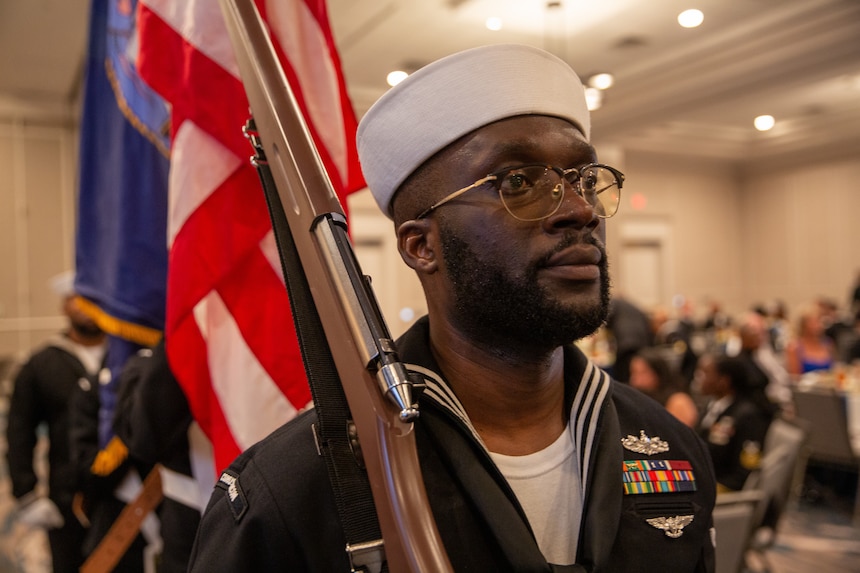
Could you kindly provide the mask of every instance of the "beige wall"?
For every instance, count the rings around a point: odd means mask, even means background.
[[[779,294],[791,307],[797,308],[820,296],[831,297],[846,307],[851,287],[860,272],[860,150],[855,150],[852,157],[751,174],[744,178],[742,203],[744,278],[747,299],[753,300]]]
[[[34,125],[21,121],[0,122],[0,270],[0,355],[20,355],[66,324],[60,315],[60,302],[49,286],[49,279],[59,273],[74,267],[75,178],[76,170],[76,132],[70,127]]]
[[[664,247],[667,267],[662,300],[657,304],[669,306],[674,295],[681,295],[699,305],[709,298],[719,299],[729,306],[744,305],[741,250],[740,190],[741,184],[736,170],[727,162],[684,159],[641,153],[626,153],[625,160],[626,181],[622,194],[622,205],[619,214],[608,223],[608,249],[611,263],[622,260],[625,254],[625,229],[648,222],[660,224],[669,231]],[[615,286],[624,285],[628,295],[636,299],[635,285],[643,278],[624,276],[625,267],[612,264]],[[638,198],[644,201],[637,207],[633,200]]]
[[[621,213],[609,223],[609,249],[611,260],[623,257],[624,245],[622,233],[625,226],[656,220],[671,229],[670,253],[671,257],[669,288],[663,305],[670,306],[672,295],[680,294],[693,300],[700,310],[710,297],[722,301],[729,312],[740,313],[755,303],[767,303],[781,298],[793,311],[821,296],[831,297],[844,306],[860,267],[860,171],[860,156],[772,169],[768,171],[742,170],[726,161],[679,158],[639,152],[627,152],[624,163],[627,176]],[[646,197],[646,207],[636,210],[630,202],[636,192]],[[621,269],[612,271],[617,283],[622,282]]]

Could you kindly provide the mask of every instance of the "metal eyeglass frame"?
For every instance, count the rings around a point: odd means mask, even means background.
[[[556,172],[562,181],[562,196],[555,208],[550,212],[538,218],[524,219],[512,213],[503,199],[501,188],[497,189],[500,200],[508,213],[517,220],[526,221],[537,221],[545,219],[553,215],[560,207],[564,199],[564,188],[563,181],[567,180],[572,187],[577,182],[582,179],[582,173],[587,169],[597,167],[608,170],[615,176],[619,193],[619,205],[620,203],[620,193],[625,177],[623,173],[608,165],[597,163],[591,163],[584,166],[566,169],[544,164],[529,164],[506,168],[487,175],[471,184],[450,194],[421,212],[415,219],[419,220],[424,218],[436,209],[470,190],[492,181],[498,181],[500,177],[514,170],[532,167],[541,167]],[[568,181],[565,176],[574,172],[578,173],[579,177],[574,182]],[[615,215],[619,209],[617,204],[615,210],[609,215],[596,214],[600,218],[609,218]],[[581,198],[586,199],[577,185],[574,190]],[[597,196],[609,187],[605,187],[595,192]]]

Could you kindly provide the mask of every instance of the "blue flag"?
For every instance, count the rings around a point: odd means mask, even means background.
[[[142,346],[152,346],[159,340],[164,324],[167,262],[166,232],[168,207],[169,108],[161,98],[146,86],[138,76],[135,61],[137,53],[136,0],[92,0],[90,30],[80,145],[79,204],[76,243],[76,291],[82,298],[82,306],[109,335],[107,366],[111,372],[111,382],[101,384],[100,446],[104,447],[110,439],[117,378],[127,358]]]

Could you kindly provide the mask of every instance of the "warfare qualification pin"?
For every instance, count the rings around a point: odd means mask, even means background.
[[[683,533],[683,529],[693,521],[694,515],[680,515],[682,516],[664,517],[649,518],[645,521],[657,529],[663,530],[668,537],[673,538],[679,538]]]
[[[652,455],[669,451],[669,447],[668,443],[662,440],[657,436],[652,438],[647,436],[643,430],[640,430],[640,435],[638,438],[632,435],[629,435],[621,440],[623,447],[636,453]]]

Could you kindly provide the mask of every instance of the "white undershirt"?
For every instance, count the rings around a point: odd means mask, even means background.
[[[512,488],[525,512],[537,540],[538,546],[549,563],[557,565],[569,565],[575,562],[582,510],[581,484],[575,446],[569,425],[555,442],[542,450],[528,455],[514,457],[490,452],[492,458]]]
[[[71,344],[75,351],[75,353],[89,374],[94,375],[101,367],[105,354],[106,348],[104,344],[89,346],[85,346],[72,341]]]

